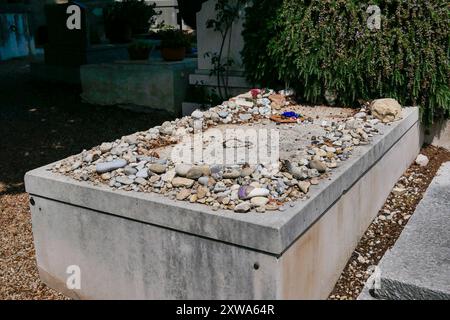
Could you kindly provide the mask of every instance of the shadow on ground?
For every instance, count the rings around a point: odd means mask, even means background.
[[[124,135],[148,129],[171,118],[166,114],[162,113],[143,114],[121,109],[117,107],[108,107],[96,106],[83,103],[80,98],[80,88],[58,84],[40,83],[32,81],[29,72],[29,63],[22,59],[0,63],[0,195],[20,192],[24,191],[23,177],[27,171],[80,152],[84,149],[88,149],[105,141],[112,141]]]

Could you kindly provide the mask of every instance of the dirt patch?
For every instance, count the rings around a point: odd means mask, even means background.
[[[371,274],[371,266],[378,265],[385,252],[393,246],[399,237],[405,226],[432,180],[443,163],[450,161],[450,152],[442,148],[438,148],[433,146],[427,146],[420,152],[428,157],[430,161],[426,167],[421,167],[415,163],[411,165],[401,178],[397,182],[396,187],[390,194],[385,204],[364,235],[353,253],[329,298],[335,300],[347,300],[356,299],[362,291],[365,283]]]

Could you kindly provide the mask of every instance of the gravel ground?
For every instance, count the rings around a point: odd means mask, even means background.
[[[60,299],[65,298],[39,281],[34,255],[28,197],[24,191],[23,176],[27,171],[80,152],[85,148],[90,148],[104,141],[110,141],[122,136],[153,127],[168,119],[166,114],[139,114],[113,107],[100,107],[81,103],[79,96],[80,91],[77,87],[35,83],[29,78],[29,64],[24,60],[13,60],[0,63],[0,213],[0,299]]]
[[[149,128],[159,124],[168,119],[164,114],[139,114],[117,108],[95,106],[84,104],[80,101],[78,88],[65,86],[34,83],[29,78],[29,64],[23,60],[14,60],[6,63],[0,63],[0,151],[0,299],[65,299],[65,297],[42,284],[38,277],[34,256],[28,198],[24,191],[23,178],[26,171],[61,159],[100,144],[104,141],[111,141],[119,137]],[[425,169],[413,164],[399,181],[407,191],[401,196],[390,195],[378,218],[374,221],[359,244],[329,299],[355,299],[361,290],[365,281],[369,276],[368,267],[377,264],[386,250],[394,244],[404,226],[442,162],[450,161],[450,153],[434,147],[426,147],[422,152],[430,158],[430,162]]]
[[[329,298],[333,300],[349,300],[356,299],[359,295],[363,288],[365,283],[371,274],[372,266],[378,265],[385,252],[393,246],[398,238],[432,180],[436,174],[442,163],[450,161],[450,152],[444,149],[431,146],[427,146],[420,152],[428,157],[430,161],[426,167],[421,167],[414,162],[399,180],[387,200],[385,204],[364,235],[353,253]]]

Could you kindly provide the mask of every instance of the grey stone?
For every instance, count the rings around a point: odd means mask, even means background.
[[[246,202],[243,202],[235,206],[234,211],[238,213],[246,213],[251,210],[251,206],[250,203]]]
[[[169,121],[167,121],[163,123],[160,128],[160,133],[163,135],[172,135],[175,128]]]
[[[198,180],[199,183],[204,186],[207,186],[209,182],[209,177],[203,176],[205,177],[200,177]]]
[[[81,167],[82,163],[81,161],[78,161],[74,162],[71,168],[72,172],[73,171]]]
[[[212,167],[211,165],[210,171],[211,169],[211,174],[215,174],[219,173],[223,171],[223,167],[219,165],[213,165]]]
[[[203,117],[203,112],[202,112],[198,110],[194,111],[191,115],[192,118],[197,119],[202,119]]]
[[[137,177],[135,180],[135,182],[141,185],[145,185],[147,184],[147,180],[141,177]]]
[[[176,164],[175,170],[177,175],[182,177],[186,177],[186,176],[191,168],[192,168],[192,165],[184,164],[178,164],[177,166]]]
[[[239,116],[240,120],[245,121],[250,121],[248,120],[252,119],[252,115],[250,114],[239,114]]]
[[[222,192],[226,190],[227,190],[227,189],[226,185],[222,182],[217,182],[214,187],[214,192]]]
[[[96,172],[99,173],[104,173],[116,170],[117,169],[125,167],[127,165],[127,161],[123,159],[120,159],[109,162],[99,163],[96,166]]]
[[[186,174],[186,178],[191,179],[192,179],[196,180],[204,175],[204,171],[202,167],[198,166],[193,166],[193,167],[189,169],[189,170]]]
[[[140,178],[144,178],[145,179],[149,177],[149,173],[147,169],[145,168],[140,170],[136,173],[136,177]]]
[[[123,176],[118,176],[120,177],[116,177],[116,182],[117,182],[124,185],[129,185],[133,184],[134,180],[131,179],[127,177]]]
[[[416,159],[415,162],[417,164],[423,167],[427,166],[429,162],[429,161],[428,157],[422,154],[419,154]]]
[[[221,111],[219,112],[218,113],[219,117],[222,118],[227,118],[227,117],[229,114],[229,112],[225,111]]]
[[[157,174],[161,174],[166,172],[167,168],[167,166],[162,164],[156,163],[154,163],[149,166],[150,171],[151,171]]]
[[[288,172],[296,179],[303,180],[308,178],[307,171],[306,171],[301,167],[296,166],[292,164],[289,160],[286,160],[284,163]],[[313,152],[315,151],[310,150]]]
[[[124,169],[124,173],[127,175],[135,175],[138,171],[138,170],[132,167],[125,167]]]

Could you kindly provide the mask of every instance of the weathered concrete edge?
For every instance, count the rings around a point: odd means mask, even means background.
[[[332,181],[325,181],[320,185],[311,189],[311,198],[282,213],[264,214],[238,214],[221,211],[215,212],[204,206],[173,201],[158,195],[119,191],[115,191],[103,186],[95,186],[89,183],[76,181],[66,176],[54,174],[48,171],[51,164],[28,172],[25,177],[26,189],[30,194],[90,209],[172,229],[250,248],[275,255],[280,255],[330,207],[339,199],[343,192],[352,186],[368,170],[407,132],[418,122],[418,108],[406,108],[404,112],[405,118],[387,129],[384,135],[375,137],[373,145],[361,147],[361,155],[355,155],[337,170]]]
[[[103,187],[95,186],[85,182],[78,182],[68,177],[54,174],[47,170],[51,165],[28,172],[25,177],[26,190],[30,195],[48,199],[106,214],[116,216],[187,233],[229,243],[233,243],[239,246],[248,247],[268,253],[277,254],[263,248],[247,246],[252,242],[252,238],[258,235],[263,239],[272,239],[276,240],[279,234],[277,228],[248,223],[233,218],[233,214],[221,215],[202,205],[185,206],[183,202],[174,201],[158,195],[107,189]],[[236,239],[236,235],[241,236]]]
[[[421,287],[411,283],[399,281],[388,277],[381,277],[381,289],[376,289],[375,292],[378,299],[387,300],[450,300],[450,295],[445,292],[434,290],[425,287]]]
[[[393,147],[405,135],[409,132],[413,126],[418,125],[419,119],[419,115],[418,108],[409,108],[408,113],[402,121],[389,129],[371,145],[361,147],[361,155],[351,157],[343,166],[345,170],[336,170],[331,181],[324,181],[318,186],[312,186],[309,201],[305,202],[300,202],[293,208],[287,211],[285,216],[289,221],[281,226],[281,232],[282,240],[286,247],[307,230],[322,214],[326,214],[327,210],[335,204],[339,199],[343,195]]]
[[[370,293],[369,289],[365,286],[357,299],[360,300],[450,300],[450,295],[444,292],[422,287],[409,283],[403,282],[387,277],[382,277],[380,283],[381,289],[374,290],[373,295]]]

